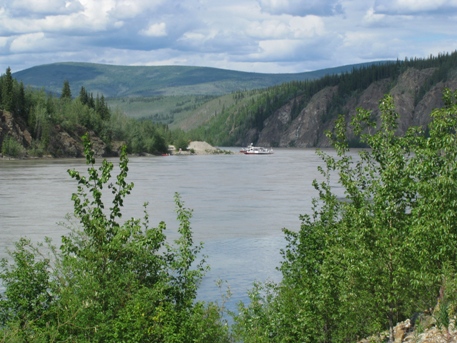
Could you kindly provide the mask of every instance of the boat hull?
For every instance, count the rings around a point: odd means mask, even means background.
[[[269,148],[261,147],[257,147],[255,146],[251,143],[248,147],[244,148],[241,149],[240,152],[245,154],[248,155],[264,155],[273,154],[273,149]]]
[[[248,155],[269,155],[274,153],[271,152],[262,152],[260,153],[256,152],[258,153],[254,152],[246,152],[243,154]]]

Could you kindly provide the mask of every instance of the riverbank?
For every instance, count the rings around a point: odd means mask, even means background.
[[[229,154],[233,154],[233,152],[228,150],[223,150],[213,146],[204,141],[192,141],[188,146],[187,150],[178,150],[172,145],[169,146],[169,155],[206,155]],[[40,159],[47,159],[70,158],[83,158],[83,156],[77,156],[73,155],[65,156],[53,156],[48,154],[39,156],[27,154],[27,151],[22,152],[24,153],[16,157],[0,154],[0,159],[9,160],[17,160]],[[123,142],[115,142],[115,153],[111,152],[111,154],[107,155],[104,154],[104,147],[100,147],[100,144],[95,145],[94,149],[96,153],[96,156],[104,158],[105,157],[114,157],[119,156],[120,149]],[[151,154],[146,153],[142,154],[133,154],[129,156],[155,156]]]

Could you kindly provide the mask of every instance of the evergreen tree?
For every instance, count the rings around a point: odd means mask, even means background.
[[[110,116],[110,112],[103,95],[99,96],[97,95],[95,103],[95,110],[101,118],[103,120],[108,120]]]
[[[95,105],[95,100],[92,93],[91,92],[88,96],[88,106],[93,109],[95,109],[96,103]]]
[[[28,113],[30,109],[29,108],[25,94],[25,92],[23,82],[20,82],[15,103],[15,111],[19,117],[20,117],[26,121],[28,120]]]
[[[87,92],[83,85],[82,87],[81,85],[80,93],[79,94],[79,98],[81,102],[81,103],[85,105],[89,103],[89,97]]]
[[[3,79],[2,86],[2,97],[1,95],[3,109],[7,111],[12,111],[13,109],[14,104],[13,83],[13,78],[12,76],[10,67],[6,68],[6,73],[2,79]]]
[[[72,97],[69,81],[67,80],[65,80],[63,86],[61,95],[61,99],[71,99]]]

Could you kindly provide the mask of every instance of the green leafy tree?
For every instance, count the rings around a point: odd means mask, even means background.
[[[52,306],[53,298],[52,292],[53,288],[50,278],[50,274],[51,264],[49,259],[42,258],[36,247],[34,247],[28,239],[22,238],[15,244],[15,250],[10,253],[15,266],[10,268],[8,259],[2,259],[0,265],[1,269],[0,276],[2,284],[5,288],[5,292],[0,295],[0,324],[3,329],[3,337],[11,337],[11,339],[5,341],[26,341],[35,335],[36,327],[45,327],[46,323],[49,319],[48,309]]]
[[[282,283],[253,288],[250,305],[240,305],[240,314],[236,317],[234,331],[244,342],[340,342],[355,341],[388,329],[392,341],[394,325],[418,312],[435,307],[438,298],[437,317],[444,326],[448,326],[455,290],[457,211],[457,142],[456,138],[457,116],[456,93],[446,90],[444,94],[445,107],[434,110],[428,130],[412,127],[402,136],[396,135],[398,115],[394,110],[392,97],[386,96],[380,103],[381,118],[378,123],[373,121],[371,112],[360,109],[351,123],[351,129],[368,148],[356,154],[350,153],[347,135],[348,124],[342,115],[337,122],[334,131],[329,136],[334,143],[335,153],[319,152],[327,168],[321,168],[322,182],[313,181],[319,196],[314,200],[312,215],[303,215],[299,232],[284,230],[288,244],[283,253],[283,261],[280,268],[283,275]],[[341,191],[335,190],[336,183]]]
[[[414,256],[421,268],[415,271],[413,282],[427,285],[430,289],[432,300],[438,298],[440,302],[445,301],[450,297],[456,303],[452,288],[445,285],[455,283],[455,272],[457,257],[457,246],[454,238],[457,234],[457,199],[456,187],[457,183],[457,143],[456,139],[457,117],[457,93],[446,89],[443,96],[444,104],[443,108],[432,111],[431,116],[433,120],[428,128],[428,137],[418,144],[415,152],[413,168],[417,197],[416,206],[411,208],[411,214],[414,218],[414,226],[410,239],[416,241]],[[436,289],[437,283],[440,288],[438,293]]]
[[[43,93],[35,93],[34,105],[31,109],[29,114],[28,123],[34,138],[43,148],[47,148],[48,144],[50,140],[52,123],[51,122],[51,115],[48,111],[49,106],[47,106],[46,96],[43,91]]]

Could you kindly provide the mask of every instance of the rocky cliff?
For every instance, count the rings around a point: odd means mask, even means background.
[[[433,68],[420,70],[411,68],[405,71],[398,79],[394,80],[388,78],[373,83],[361,92],[353,95],[346,99],[341,112],[349,118],[353,116],[359,107],[372,111],[375,116],[379,114],[378,104],[385,94],[391,94],[400,117],[399,128],[399,133],[403,133],[408,127],[418,125],[425,125],[429,123],[431,110],[443,106],[442,97],[443,89],[447,87],[453,90],[457,89],[457,77],[451,77],[447,81],[438,83],[432,87],[422,96],[418,93],[434,72]],[[257,144],[267,146],[292,147],[329,147],[329,142],[325,135],[325,131],[333,129],[336,117],[329,118],[327,113],[331,100],[338,90],[338,86],[324,88],[314,95],[296,118],[292,119],[291,111],[294,101],[299,103],[301,98],[293,99],[285,104],[271,116],[265,120],[263,128],[260,132],[250,131],[246,141],[255,141],[254,137],[258,137]],[[240,142],[241,146],[246,142]]]
[[[46,157],[54,157],[58,158],[67,157],[73,157],[78,158],[84,156],[84,149],[81,137],[86,133],[90,135],[91,143],[97,156],[117,156],[121,145],[118,141],[114,143],[109,148],[93,131],[89,131],[85,128],[81,126],[76,127],[71,131],[64,130],[60,125],[56,125],[51,128],[51,132],[49,136],[49,142],[44,153]],[[0,110],[0,148],[3,147],[3,144],[8,137],[21,145],[24,149],[20,155],[15,157],[31,157],[29,156],[43,157],[42,153],[34,149],[32,136],[27,126],[23,120],[14,116],[9,112]]]
[[[8,137],[12,138],[23,146],[27,148],[31,146],[32,142],[32,137],[30,133],[27,128],[27,126],[22,120],[14,118],[10,112],[0,110],[0,148],[4,140]]]

